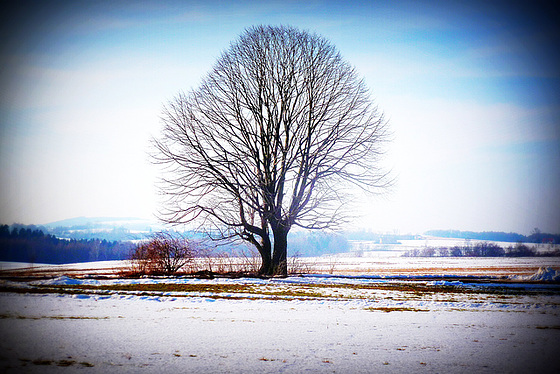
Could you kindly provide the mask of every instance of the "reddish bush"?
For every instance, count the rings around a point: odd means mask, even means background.
[[[148,242],[137,245],[133,251],[131,256],[132,264],[132,272],[142,274],[160,274],[171,275],[177,272],[186,265],[193,261],[196,254],[196,247],[193,242],[181,237],[173,236],[169,233],[161,232],[154,235]]]

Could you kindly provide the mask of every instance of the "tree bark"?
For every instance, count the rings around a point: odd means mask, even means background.
[[[268,276],[273,274],[272,259],[271,253],[272,251],[271,240],[267,237],[262,237],[262,243],[260,247],[258,247],[261,258],[261,266],[259,272],[260,275],[268,275]]]
[[[261,266],[259,270],[259,274],[266,276],[271,276],[273,272],[272,261],[272,246],[268,231],[264,225],[262,230],[250,225],[245,225],[245,232],[242,236],[243,239],[254,245],[257,249],[261,258]]]
[[[283,227],[279,227],[273,230],[274,240],[274,248],[273,252],[272,265],[273,275],[283,276],[287,276],[287,238],[289,230]]]

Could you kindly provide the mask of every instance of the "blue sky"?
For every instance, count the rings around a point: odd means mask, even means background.
[[[530,232],[535,226],[544,231],[560,232],[560,64],[558,10],[547,3],[477,2],[413,2],[281,1],[271,2],[165,1],[159,2],[47,1],[19,3],[3,9],[1,18],[0,70],[0,222],[44,223],[77,216],[127,216],[152,217],[159,205],[155,184],[157,172],[147,158],[150,137],[159,134],[161,107],[177,93],[195,88],[217,58],[246,27],[258,24],[287,24],[321,34],[333,42],[364,79],[374,100],[389,119],[394,138],[385,161],[398,179],[392,191],[381,197],[363,197],[362,216],[354,225],[376,231],[420,232],[430,229]]]

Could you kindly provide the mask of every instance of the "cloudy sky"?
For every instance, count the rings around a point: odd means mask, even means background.
[[[318,33],[331,40],[364,78],[376,103],[389,119],[394,138],[385,161],[398,179],[395,188],[384,196],[367,198],[362,205],[364,216],[355,225],[376,231],[422,232],[429,229],[452,229],[482,231],[514,231],[527,234],[534,228],[560,233],[560,46],[558,9],[543,3],[518,4],[514,2],[298,1],[227,2],[206,0],[200,1],[121,2],[117,1],[61,1],[22,2],[0,10],[0,223],[40,224],[78,216],[129,216],[152,218],[158,207],[155,169],[149,164],[149,139],[159,133],[162,106],[177,93],[195,88],[220,54],[246,27],[259,24],[290,25]]]

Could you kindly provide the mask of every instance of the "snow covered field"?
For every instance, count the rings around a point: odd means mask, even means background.
[[[149,373],[290,373],[313,372],[358,373],[384,372],[497,373],[557,373],[559,368],[558,349],[560,342],[560,289],[558,284],[434,280],[350,278],[325,276],[290,277],[286,279],[211,279],[174,278],[112,279],[62,277],[36,281],[2,281],[0,297],[0,371],[8,373],[32,372]]]
[[[13,373],[83,372],[88,373],[324,373],[403,373],[557,373],[560,366],[560,284],[540,281],[560,277],[560,258],[403,258],[392,253],[380,252],[374,257],[353,258],[341,256],[301,259],[308,268],[322,274],[282,279],[229,279],[157,278],[123,279],[114,273],[127,265],[123,262],[54,265],[1,264],[0,302],[0,372]]]
[[[551,267],[560,270],[560,257],[505,257],[495,258],[473,257],[401,257],[401,251],[373,251],[362,257],[349,257],[345,254],[339,255],[315,257],[303,257],[295,260],[295,265],[290,258],[290,267],[295,267],[302,272],[341,275],[407,276],[439,275],[484,276],[506,277],[513,276],[529,276],[535,273],[540,267]],[[0,262],[0,275],[7,272],[25,273],[46,276],[72,275],[81,276],[85,274],[114,276],[119,271],[127,269],[131,264],[127,261],[104,261],[59,265],[31,264]],[[213,269],[236,270],[237,266],[243,267],[247,262],[247,258],[218,258],[213,260]],[[199,257],[194,265],[195,270],[207,269],[207,259]]]

